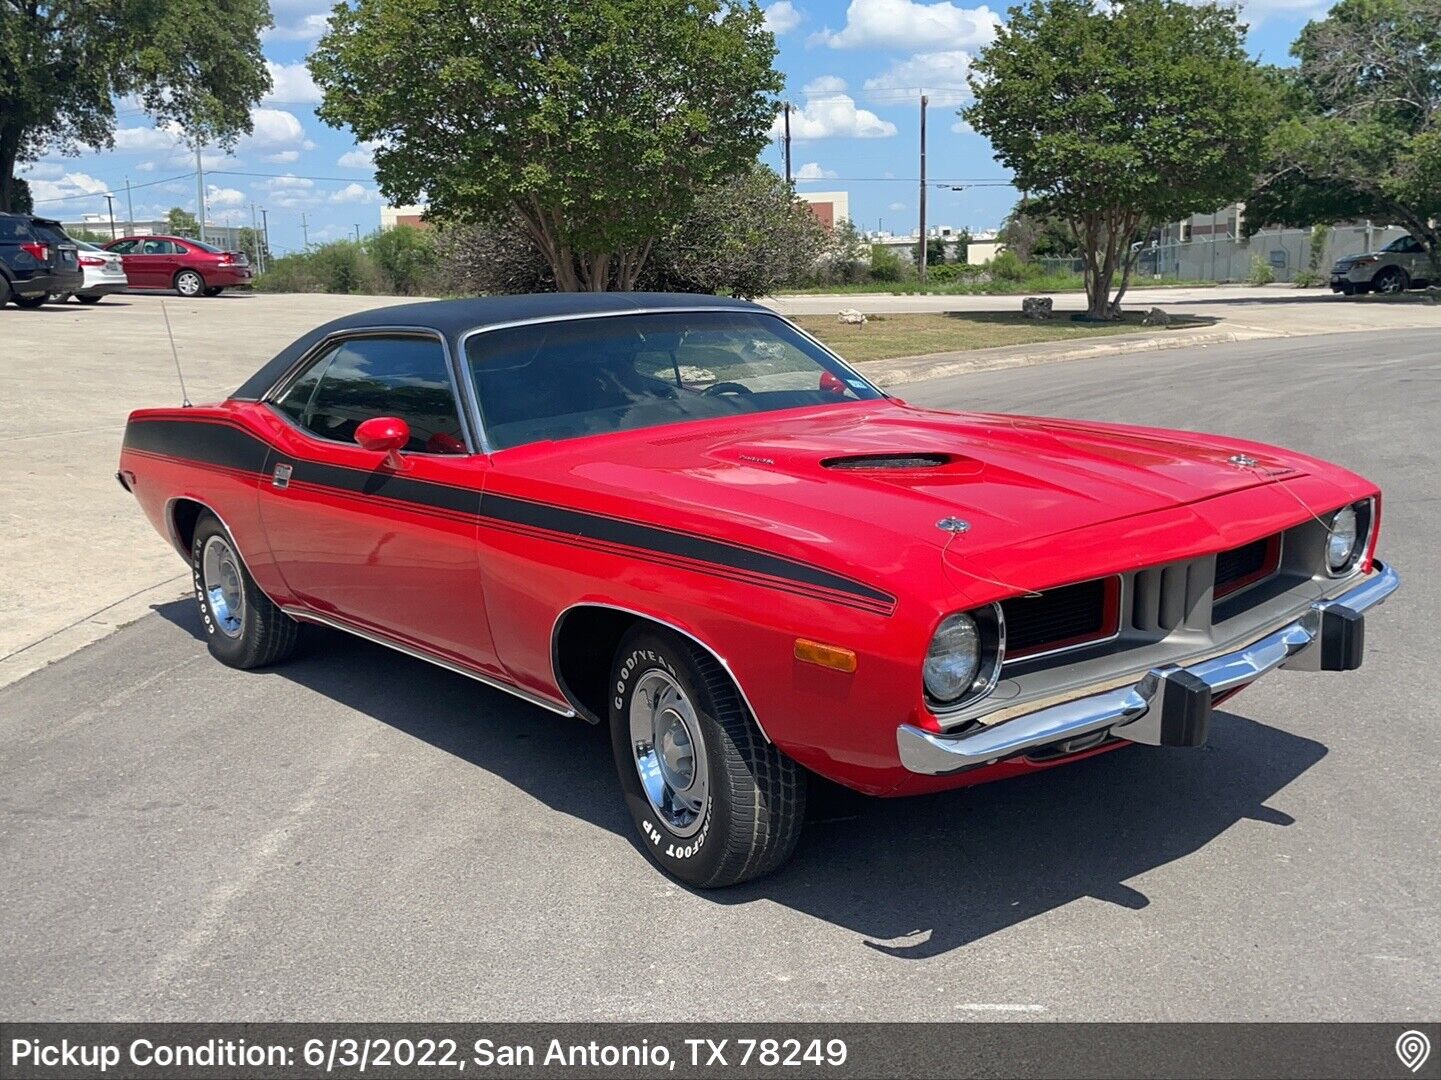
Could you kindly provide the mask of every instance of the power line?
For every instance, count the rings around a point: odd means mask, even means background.
[[[113,193],[113,189],[107,188],[107,191],[82,193],[33,201],[35,205],[63,202],[89,198],[105,198],[108,191]],[[188,179],[196,175],[194,170],[183,174],[140,184],[131,185],[131,189],[139,189]]]

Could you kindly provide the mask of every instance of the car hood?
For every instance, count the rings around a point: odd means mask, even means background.
[[[751,545],[845,569],[901,570],[910,551],[944,547],[951,536],[936,526],[942,518],[959,517],[967,526],[967,551],[977,553],[1208,499],[1305,473],[1308,459],[1211,436],[1054,419],[926,410],[890,399],[713,421],[702,421],[508,450],[494,455],[494,483],[486,489]]]

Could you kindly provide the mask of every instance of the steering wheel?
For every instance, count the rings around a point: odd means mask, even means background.
[[[733,393],[747,395],[752,395],[753,391],[745,385],[735,382],[718,382],[705,389],[702,394],[707,396]]]

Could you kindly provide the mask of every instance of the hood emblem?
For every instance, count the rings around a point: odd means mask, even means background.
[[[1259,463],[1257,459],[1245,454],[1238,453],[1233,455],[1228,458],[1228,462],[1241,468],[1255,468]]]
[[[970,528],[970,523],[962,519],[955,517],[947,517],[940,520],[936,523],[936,527],[940,530],[956,534],[968,532]]]

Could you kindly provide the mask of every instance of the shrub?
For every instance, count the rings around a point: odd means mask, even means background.
[[[904,277],[905,266],[901,256],[883,245],[875,244],[871,248],[870,276],[873,281],[891,283],[900,281]]]
[[[1295,284],[1299,287],[1305,288],[1310,287],[1314,287],[1321,284],[1326,280],[1324,275],[1314,270],[1308,270],[1297,272],[1295,279]]]
[[[426,295],[441,291],[438,284],[439,257],[436,250],[434,234],[429,230],[406,226],[401,226],[374,234],[365,242],[365,253],[370,257],[386,291],[398,295]]]
[[[1251,285],[1265,285],[1273,283],[1275,279],[1274,271],[1267,258],[1257,255],[1253,260],[1248,280]]]
[[[1015,253],[1002,249],[985,268],[996,280],[1018,283],[1024,282],[1038,275],[1037,269],[1023,262]]]

